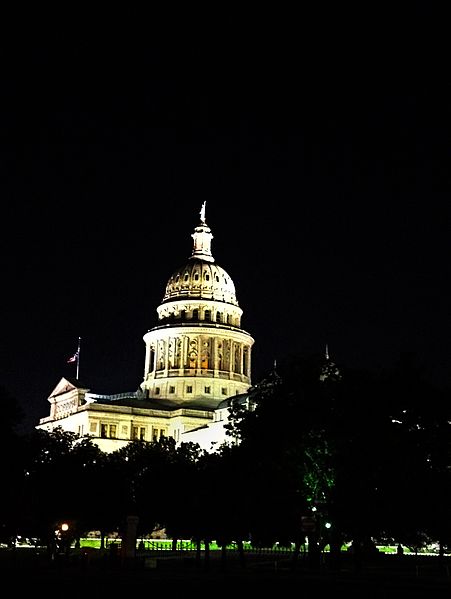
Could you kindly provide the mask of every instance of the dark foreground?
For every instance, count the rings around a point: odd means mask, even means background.
[[[312,593],[331,596],[363,597],[451,597],[451,561],[447,558],[380,556],[375,560],[356,565],[349,557],[333,568],[325,562],[313,567],[301,558],[294,568],[290,559],[269,555],[249,556],[244,566],[232,557],[224,563],[217,557],[212,558],[207,567],[204,561],[198,562],[190,555],[153,555],[149,553],[127,561],[106,555],[58,556],[52,560],[45,554],[39,554],[31,550],[16,550],[0,550],[0,570],[2,586],[9,588],[9,596],[31,591],[44,591],[47,597],[62,597],[97,592],[113,594],[137,591],[143,593],[180,590],[186,589],[212,593],[231,591],[236,594],[254,592],[295,591],[300,595]]]

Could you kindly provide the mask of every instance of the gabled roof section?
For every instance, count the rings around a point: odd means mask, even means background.
[[[86,391],[90,390],[85,387],[76,379],[62,377],[57,385],[49,396],[49,399],[75,390],[82,390]]]

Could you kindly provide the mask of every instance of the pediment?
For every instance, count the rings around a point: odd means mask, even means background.
[[[75,390],[77,391],[82,390],[86,390],[78,384],[77,385],[78,381],[70,380],[64,377],[62,377],[59,382],[50,395],[49,399]]]

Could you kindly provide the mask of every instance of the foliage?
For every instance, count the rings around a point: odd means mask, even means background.
[[[254,546],[301,543],[309,532],[304,529],[306,516],[315,519],[315,542],[341,545],[343,541],[357,540],[366,545],[373,539],[393,539],[416,550],[431,540],[451,547],[451,441],[448,391],[439,391],[424,379],[421,372],[404,361],[389,371],[375,373],[338,367],[324,356],[303,356],[287,361],[251,389],[244,402],[241,396],[232,401],[229,434],[238,443],[224,444],[214,453],[203,452],[197,444],[185,443],[177,446],[171,437],[157,442],[134,441],[115,453],[102,453],[92,439],[57,429],[51,433],[38,430],[23,438],[8,434],[8,446],[15,458],[5,462],[1,530],[4,539],[17,533],[46,539],[63,520],[70,523],[72,534],[79,536],[90,530],[121,533],[128,515],[139,516],[138,534],[145,536],[157,526],[164,527],[173,539],[214,540],[225,549],[231,541],[251,541]],[[333,525],[329,530],[324,527],[326,520]]]

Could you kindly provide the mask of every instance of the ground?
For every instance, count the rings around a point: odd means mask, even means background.
[[[126,562],[117,555],[94,553],[68,557],[61,555],[51,560],[46,554],[16,550],[0,550],[0,563],[2,582],[19,591],[46,589],[47,597],[58,596],[100,590],[107,592],[159,589],[171,590],[175,588],[196,589],[201,594],[203,586],[214,587],[221,593],[225,590],[291,590],[298,587],[304,592],[336,594],[354,597],[394,597],[407,592],[409,597],[449,596],[451,591],[451,560],[410,556],[383,556],[371,562],[356,565],[349,556],[344,556],[339,566],[334,568],[324,560],[314,568],[302,557],[293,569],[291,560],[281,555],[268,553],[246,557],[246,567],[241,566],[237,558],[229,558],[225,564],[221,562],[219,555],[213,556],[207,569],[204,561],[197,562],[193,553],[148,552]]]

